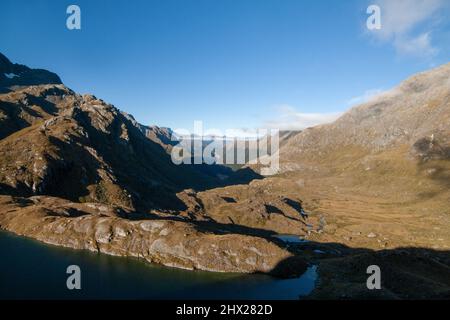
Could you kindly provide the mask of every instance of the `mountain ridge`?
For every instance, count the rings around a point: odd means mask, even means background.
[[[284,169],[289,171],[289,162],[295,163],[295,157],[312,158],[319,153],[328,152],[346,146],[360,146],[372,153],[388,149],[403,144],[413,145],[422,139],[434,137],[434,141],[446,145],[450,144],[449,136],[450,113],[447,107],[450,99],[450,62],[432,70],[415,75],[404,81],[398,86],[362,104],[351,109],[331,124],[326,124],[307,129],[291,138],[280,151]]]
[[[6,92],[11,91],[11,87],[17,87],[33,85],[52,84],[62,84],[62,82],[58,75],[43,69],[32,69],[24,65],[18,64],[13,64],[7,57],[0,53],[0,92]]]

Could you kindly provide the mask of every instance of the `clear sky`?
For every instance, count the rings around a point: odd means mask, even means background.
[[[91,93],[134,115],[140,123],[191,129],[195,120],[202,120],[207,128],[251,128],[265,126],[300,127],[329,119],[372,94],[388,89],[413,74],[450,61],[450,20],[449,1],[443,0],[197,0],[116,0],[112,1],[82,0],[1,0],[0,5],[0,51],[16,62],[57,72],[67,86],[80,93]],[[368,31],[366,8],[373,3],[381,6],[382,30]],[[67,30],[66,25],[66,9],[71,3],[81,7],[81,30]]]

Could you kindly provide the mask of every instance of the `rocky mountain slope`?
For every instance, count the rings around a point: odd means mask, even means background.
[[[302,165],[323,160],[329,157],[336,157],[344,153],[347,158],[352,155],[345,152],[345,148],[360,149],[362,154],[367,156],[366,160],[370,163],[370,156],[398,148],[406,147],[411,154],[421,157],[445,159],[449,159],[450,134],[450,112],[449,108],[450,94],[450,63],[433,70],[418,74],[405,81],[399,86],[376,97],[370,101],[352,109],[332,124],[323,125],[308,129],[290,138],[281,151],[281,157],[284,171],[295,171],[303,169]],[[333,167],[331,162],[328,167]]]
[[[93,96],[76,94],[62,85],[41,85],[23,88],[2,95],[0,107],[2,117],[0,151],[3,155],[0,161],[0,182],[3,188],[21,195],[43,194],[61,197],[74,201],[94,201],[137,209],[166,208],[177,207],[175,194],[185,188],[213,186],[215,182],[211,178],[194,172],[191,168],[173,165],[165,151],[161,146],[146,137],[142,127],[130,116]]]

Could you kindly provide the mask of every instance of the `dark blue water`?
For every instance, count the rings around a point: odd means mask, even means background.
[[[282,280],[263,275],[228,274],[181,270],[151,265],[133,258],[116,257],[79,250],[75,250],[42,244],[36,241],[0,231],[0,299],[298,299],[312,291],[316,278],[316,270],[313,266],[301,277],[297,279]],[[81,290],[68,290],[66,286],[67,277],[66,270],[69,265],[78,265],[81,269]]]

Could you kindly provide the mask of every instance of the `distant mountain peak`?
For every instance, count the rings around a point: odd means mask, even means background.
[[[7,66],[12,65],[11,61],[4,55],[0,52],[0,69],[2,69],[6,67]]]
[[[41,69],[33,69],[23,65],[13,63],[4,55],[0,52],[0,92],[8,92],[13,87],[22,87],[34,85],[57,84],[62,84],[62,82],[58,75],[49,71]]]

